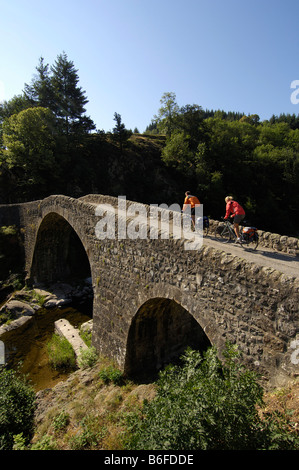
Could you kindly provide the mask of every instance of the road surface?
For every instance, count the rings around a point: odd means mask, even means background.
[[[256,250],[252,249],[248,246],[243,247],[233,242],[225,243],[218,241],[212,236],[205,236],[203,240],[203,246],[209,246],[219,250],[221,250],[244,259],[250,262],[267,267],[270,267],[287,275],[299,278],[299,258],[285,253],[278,252],[272,249],[260,246],[258,246]]]

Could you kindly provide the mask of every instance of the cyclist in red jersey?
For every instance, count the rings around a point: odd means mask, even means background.
[[[243,208],[238,202],[234,201],[232,196],[228,196],[225,198],[226,206],[226,213],[224,217],[224,219],[228,219],[230,216],[234,218],[233,222],[234,224],[234,228],[237,238],[237,242],[240,242],[239,223],[243,220],[245,216],[245,212]]]

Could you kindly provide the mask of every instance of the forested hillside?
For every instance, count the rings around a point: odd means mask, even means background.
[[[204,213],[216,219],[225,213],[224,197],[231,194],[244,206],[250,223],[261,229],[294,236],[299,235],[299,117],[294,115],[273,116],[262,122],[257,114],[248,116],[237,112],[203,110],[199,105],[189,104],[179,108],[174,93],[165,93],[161,99],[161,107],[143,135],[126,129],[119,114],[114,114],[115,128],[109,133],[96,129],[92,119],[85,114],[85,106],[88,101],[84,91],[78,86],[79,78],[74,65],[64,53],[58,56],[54,65],[49,68],[41,57],[31,84],[25,84],[22,93],[9,101],[0,104],[0,203],[12,203],[38,199],[57,193],[78,197],[90,193],[124,195],[129,199],[147,203],[183,203],[184,191],[189,190],[196,194],[204,205]]]

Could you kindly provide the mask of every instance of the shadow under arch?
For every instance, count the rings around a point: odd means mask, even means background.
[[[171,363],[177,363],[188,346],[203,353],[211,345],[210,341],[203,329],[200,325],[188,311],[174,300],[166,298],[154,298],[145,302],[139,309],[133,319],[129,331],[128,336],[124,371],[127,376],[142,381],[148,381],[156,378],[159,370]]]
[[[79,237],[74,229],[65,218],[53,212],[45,216],[39,227],[35,244],[32,264],[30,274],[30,279],[36,283],[68,282],[91,277],[91,270],[88,257],[84,247]]]

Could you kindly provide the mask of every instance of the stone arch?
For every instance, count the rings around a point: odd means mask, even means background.
[[[173,299],[167,298],[157,297],[148,300],[143,303],[132,320],[129,330],[127,342],[124,372],[129,376],[144,378],[150,378],[156,375],[158,371],[168,364],[176,362],[188,346],[202,352],[206,350],[211,344],[209,339],[200,325],[195,319],[183,306]]]
[[[37,232],[30,273],[30,278],[35,282],[45,282],[68,281],[74,279],[91,277],[91,268],[87,253],[80,238],[75,230],[69,222],[62,216],[54,212],[50,212],[45,216],[41,222]]]

